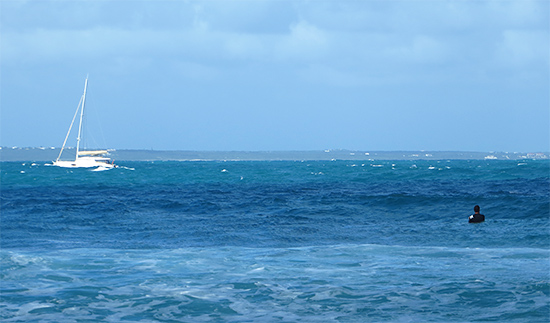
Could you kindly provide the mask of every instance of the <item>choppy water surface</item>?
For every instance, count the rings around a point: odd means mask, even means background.
[[[549,216],[550,186],[548,161],[454,161],[276,162],[126,162],[122,168],[101,172],[64,169],[32,163],[1,163],[1,284],[0,317],[3,321],[80,322],[88,321],[177,322],[286,322],[396,322],[457,322],[472,321],[547,322],[550,318],[550,253]],[[467,218],[477,203],[486,217],[486,223],[468,225]]]

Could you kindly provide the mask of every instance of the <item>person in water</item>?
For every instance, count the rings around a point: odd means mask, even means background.
[[[480,212],[480,208],[477,204],[474,208],[474,211],[475,213],[469,217],[469,223],[475,223],[484,222],[485,220],[485,219],[484,215],[479,213]]]

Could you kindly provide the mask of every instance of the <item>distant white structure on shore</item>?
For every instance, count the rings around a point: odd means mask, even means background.
[[[528,153],[527,155],[523,156],[524,158],[531,159],[546,159],[550,158],[545,154],[543,153]]]

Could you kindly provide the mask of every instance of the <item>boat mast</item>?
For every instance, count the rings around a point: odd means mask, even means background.
[[[86,94],[88,80],[88,76],[87,75],[85,82],[84,92],[82,98],[82,102],[80,118],[78,135],[77,139],[76,156],[75,160],[78,159],[79,149],[81,137],[82,124],[84,111]]]

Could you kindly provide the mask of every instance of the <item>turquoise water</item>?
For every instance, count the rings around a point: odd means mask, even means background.
[[[451,161],[171,162],[121,162],[123,167],[108,171],[70,170],[30,163],[1,163],[2,190],[0,318],[7,322],[122,322],[427,322],[547,322],[550,317],[550,232],[549,217],[550,185],[548,161]],[[470,224],[466,221],[477,203],[487,218],[483,224]]]

